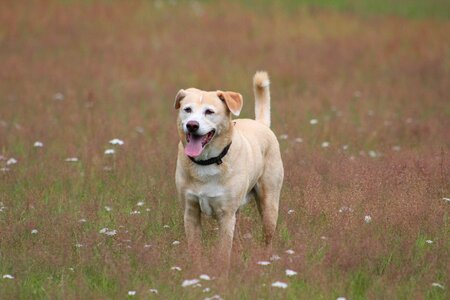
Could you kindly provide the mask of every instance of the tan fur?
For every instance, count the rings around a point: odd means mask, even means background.
[[[270,83],[268,75],[266,72],[258,71],[254,76],[253,80],[253,84],[255,96],[255,119],[269,127],[271,122],[270,113],[270,89],[269,87]]]
[[[239,93],[217,91],[210,92],[193,89],[181,90],[176,96],[175,107],[179,108],[178,127],[180,138],[176,171],[176,185],[179,196],[185,203],[184,221],[189,250],[195,259],[199,258],[201,250],[200,242],[202,213],[211,215],[219,221],[219,243],[217,251],[218,263],[223,263],[225,274],[228,270],[236,219],[236,214],[241,206],[255,198],[262,218],[266,244],[270,246],[275,230],[278,216],[279,200],[284,174],[282,162],[277,138],[270,129],[270,99],[267,72],[258,72],[254,78],[255,99],[259,110],[256,115],[258,121],[247,119],[231,120],[231,114],[238,114],[242,107],[242,97]],[[210,143],[206,145],[200,156],[194,159],[203,160],[218,156],[227,145],[232,142],[229,152],[223,159],[223,164],[203,166],[193,163],[184,152],[186,141],[184,122],[193,114],[202,119],[201,123],[215,128],[216,134]],[[214,116],[204,116],[200,113],[208,107],[214,109]],[[193,112],[187,115],[183,110],[189,106]]]
[[[227,107],[233,114],[237,116],[239,115],[243,105],[243,99],[241,95],[241,94],[233,92],[229,92],[218,91],[217,94],[219,98],[225,102]]]

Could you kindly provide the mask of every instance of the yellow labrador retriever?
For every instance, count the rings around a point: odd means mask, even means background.
[[[237,213],[240,207],[244,205],[251,199],[255,198],[263,223],[266,245],[270,245],[276,226],[278,216],[279,200],[284,174],[278,141],[270,127],[270,100],[269,79],[266,72],[257,72],[253,80],[256,120],[246,119],[232,120],[232,115],[238,116],[243,106],[243,100],[241,94],[233,92],[215,91],[203,91],[195,88],[183,89],[177,93],[174,106],[179,110],[177,122],[180,139],[176,172],[176,185],[179,196],[185,203],[184,223],[189,249],[195,260],[200,255],[201,213],[217,218],[219,225],[218,257],[226,272],[228,270]]]

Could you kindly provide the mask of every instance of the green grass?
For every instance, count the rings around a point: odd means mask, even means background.
[[[267,0],[261,1],[243,0],[236,2],[241,2],[258,10],[263,10],[269,7],[279,7],[288,10],[292,10],[304,8],[312,9],[317,8],[334,10],[346,13],[354,13],[365,16],[384,16],[388,15],[399,16],[410,18],[425,18],[434,17],[442,19],[450,19],[450,4],[444,0],[433,0],[429,1],[421,0],[407,0],[403,1],[383,0],[375,1],[377,0],[285,0],[271,1]]]

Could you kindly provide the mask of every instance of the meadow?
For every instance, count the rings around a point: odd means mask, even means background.
[[[447,1],[401,0],[392,5],[387,1],[309,1],[66,1],[49,0],[41,1],[3,1],[0,10],[0,299],[154,299],[338,299],[448,299],[450,284],[449,225],[450,190],[450,8]],[[214,266],[201,271],[212,279],[191,270],[183,226],[183,206],[176,197],[174,175],[178,140],[173,103],[177,90],[193,86],[207,90],[232,90],[244,95],[243,118],[254,118],[251,79],[256,70],[268,70],[272,84],[272,128],[279,138],[285,170],[278,227],[272,254],[264,252],[260,220],[254,203],[240,213],[228,281],[217,280]],[[216,222],[206,218],[203,238],[207,254],[215,242]],[[191,286],[182,287],[183,281],[197,279]],[[276,281],[288,284],[286,288],[271,286]]]

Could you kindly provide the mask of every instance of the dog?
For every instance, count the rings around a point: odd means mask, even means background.
[[[243,105],[242,94],[228,91],[204,91],[194,88],[182,89],[176,94],[174,106],[178,111],[177,126],[180,139],[178,151],[175,180],[179,199],[185,203],[184,222],[189,251],[196,261],[201,253],[201,213],[216,218],[219,226],[218,258],[221,262],[225,271],[229,270],[231,252],[237,215],[240,208],[254,198],[262,219],[266,246],[270,247],[276,229],[279,207],[279,200],[284,176],[284,172],[278,140],[270,128],[270,81],[266,72],[256,72],[253,79],[253,86],[255,97],[255,120],[247,119],[232,119],[232,115],[239,116]]]

